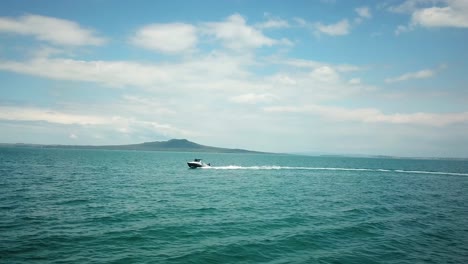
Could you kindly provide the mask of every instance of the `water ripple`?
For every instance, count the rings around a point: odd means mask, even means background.
[[[468,258],[468,231],[466,227],[468,194],[468,166],[462,162],[309,157],[256,155],[247,157],[231,154],[209,156],[212,160],[224,158],[224,164],[243,164],[238,166],[220,166],[205,170],[188,170],[183,162],[191,157],[186,153],[165,153],[57,150],[19,150],[0,151],[0,262],[9,263],[45,262],[50,263],[88,262],[149,263],[420,263],[464,263]],[[282,164],[277,166],[263,166],[257,164]]]

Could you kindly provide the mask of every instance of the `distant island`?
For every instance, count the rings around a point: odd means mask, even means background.
[[[138,144],[118,145],[58,145],[26,144],[22,143],[10,144],[0,144],[0,146],[21,147],[51,148],[78,149],[91,149],[114,150],[124,150],[147,151],[167,151],[190,152],[200,152],[223,153],[229,153],[260,154],[265,152],[252,151],[241,149],[233,149],[207,146],[195,143],[185,139],[172,139],[167,141],[161,141],[147,142]]]

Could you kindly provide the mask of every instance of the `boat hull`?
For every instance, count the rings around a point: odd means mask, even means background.
[[[191,168],[210,167],[210,163],[206,164],[201,161],[201,159],[194,159],[196,160],[187,162],[187,165]]]
[[[187,165],[191,168],[197,168],[204,167],[204,164],[202,164],[198,162],[187,162]]]

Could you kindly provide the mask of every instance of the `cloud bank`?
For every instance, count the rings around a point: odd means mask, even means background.
[[[434,126],[439,127],[461,123],[468,123],[468,112],[439,114],[435,113],[424,113],[422,112],[406,114],[400,113],[390,114],[386,114],[379,110],[374,108],[348,109],[349,108],[317,105],[305,105],[303,106],[281,106],[265,107],[264,111],[272,113],[301,113],[315,115],[334,121],[355,121],[365,123],[385,123],[396,124],[413,125]]]
[[[430,102],[439,102],[439,98],[422,102],[416,102],[421,96],[418,90],[422,80],[432,78],[441,84],[442,74],[438,74],[444,66],[432,69],[423,63],[415,63],[415,70],[402,70],[396,65],[376,65],[375,60],[358,58],[359,54],[329,54],[321,43],[341,46],[339,40],[356,44],[353,33],[362,27],[361,36],[378,16],[371,7],[361,6],[348,9],[347,16],[318,21],[295,18],[286,19],[267,14],[257,20],[235,13],[225,17],[193,22],[152,23],[135,26],[134,31],[122,37],[125,52],[139,50],[133,59],[105,59],[99,56],[102,48],[92,50],[93,46],[102,46],[109,43],[109,51],[104,54],[105,58],[116,58],[108,55],[118,49],[104,37],[76,22],[56,18],[33,15],[11,18],[0,18],[0,32],[12,38],[33,40],[26,53],[0,56],[0,70],[43,78],[37,85],[24,77],[19,82],[29,83],[31,96],[23,101],[19,99],[27,89],[13,85],[4,88],[6,100],[0,101],[0,122],[6,126],[21,125],[25,127],[62,127],[66,138],[80,143],[87,129],[103,132],[95,138],[102,138],[113,133],[139,139],[152,139],[163,136],[211,140],[224,135],[232,137],[232,144],[239,144],[255,135],[272,135],[249,141],[262,147],[260,141],[275,141],[286,136],[300,146],[314,134],[337,133],[335,140],[343,142],[341,136],[361,132],[370,134],[369,128],[393,128],[399,131],[407,129],[423,133],[427,131],[462,130],[468,126],[468,113],[463,106],[451,106],[454,95],[433,86],[430,93],[445,96],[444,106],[434,109]],[[414,5],[396,6],[392,12],[404,12],[412,21],[400,29],[409,31],[421,27],[464,27],[465,17],[461,1],[418,1],[405,1]],[[402,102],[396,102],[391,90],[401,86],[407,89],[398,95]],[[96,95],[81,95],[79,90],[96,91]],[[56,31],[37,29],[33,24],[51,28]],[[84,98],[65,97],[68,88],[71,94]],[[90,98],[98,103],[94,106],[84,99]],[[16,93],[13,89],[24,89],[11,97],[8,92]],[[11,106],[16,100],[22,101],[16,106]],[[397,70],[395,74],[389,74],[389,69]]]
[[[63,19],[56,18],[37,15],[27,15],[17,18],[10,18],[0,17],[0,32],[32,36],[41,41],[48,42],[52,44],[70,46],[79,46],[92,45],[97,46],[102,45],[106,42],[105,38],[97,36],[94,31],[82,27],[75,22]]]
[[[131,41],[135,45],[148,49],[164,53],[178,53],[193,50],[197,43],[197,39],[196,28],[190,24],[178,23],[171,23],[169,24],[153,24],[145,26],[137,30]]]
[[[395,31],[396,35],[414,30],[418,27],[431,28],[453,27],[456,28],[468,28],[468,2],[465,0],[408,0],[397,6],[391,6],[388,8],[391,12],[402,13],[408,13],[412,16],[408,25],[399,25]]]

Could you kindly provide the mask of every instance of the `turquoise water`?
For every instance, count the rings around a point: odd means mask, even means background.
[[[300,263],[466,263],[468,259],[468,162],[460,160],[427,160],[315,157],[272,155],[209,154],[88,150],[0,148],[0,263]],[[215,166],[210,169],[188,169],[185,162],[199,157]]]

